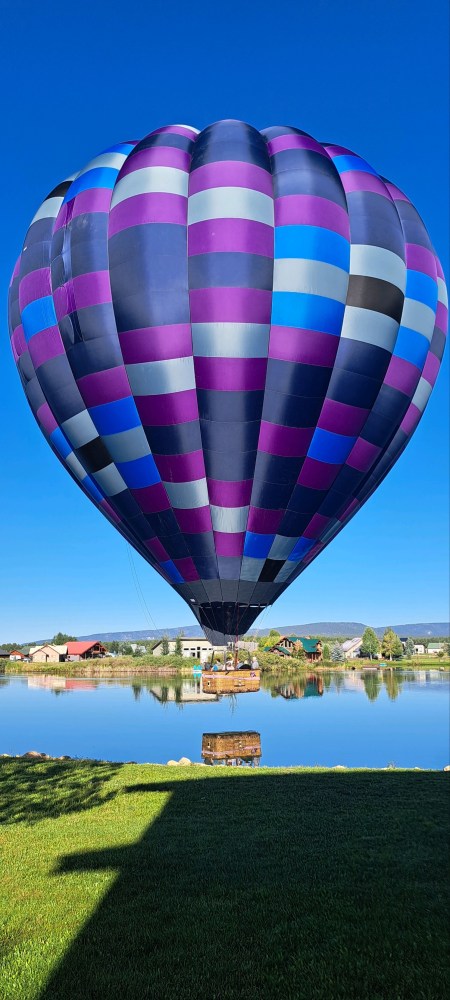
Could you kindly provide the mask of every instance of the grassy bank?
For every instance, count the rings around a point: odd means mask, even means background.
[[[191,677],[194,660],[172,655],[161,657],[154,657],[151,653],[140,656],[128,656],[61,663],[21,663],[7,660],[0,664],[0,673],[3,668],[6,675],[31,674],[42,674],[71,677],[81,677],[124,676],[154,673]],[[327,672],[359,669],[376,668],[378,661],[360,660],[353,660],[338,664],[331,662],[320,662],[312,665],[302,660],[290,659],[272,654],[258,653],[258,659],[262,673],[290,675],[318,670]],[[418,670],[441,669],[450,672],[450,659],[440,659],[430,656],[412,658],[411,660],[383,661],[388,669],[399,670],[414,669]]]
[[[3,1000],[192,1000],[257,1000],[282,997],[288,1000],[437,1000],[447,994],[447,884],[444,876],[448,846],[448,775],[433,772],[245,771],[68,761],[37,763],[7,759],[0,763],[0,805],[3,891],[1,895],[3,959],[0,968],[0,994]]]

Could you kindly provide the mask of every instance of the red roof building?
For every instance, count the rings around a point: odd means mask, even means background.
[[[106,653],[106,647],[98,641],[77,641],[67,642],[67,654],[66,659],[70,661],[76,661],[94,658],[103,657]]]

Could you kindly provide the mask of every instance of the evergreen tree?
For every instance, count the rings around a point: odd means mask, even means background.
[[[179,633],[176,638],[175,645],[175,654],[178,656],[182,656],[182,633]]]
[[[51,641],[52,644],[59,645],[63,645],[70,641],[77,641],[76,637],[71,635],[66,634],[61,632],[57,632]]]
[[[414,641],[412,637],[409,637],[406,642],[405,645],[405,650],[404,650],[406,658],[411,658],[414,654],[414,645],[415,647]]]
[[[362,638],[361,654],[371,659],[379,652],[380,644],[375,632],[371,627],[367,627],[364,632]]]
[[[341,644],[337,643],[333,644],[331,651],[331,660],[335,663],[339,663],[343,662],[345,658],[343,650]]]
[[[328,644],[324,644],[322,652],[322,656],[324,661],[327,662],[330,660],[330,655],[331,655],[330,651],[330,647]]]
[[[162,636],[162,655],[165,656],[169,654],[169,640],[167,635]]]
[[[384,633],[382,641],[382,653],[383,657],[388,657],[391,662],[393,658],[397,658],[402,655],[403,648],[399,638],[391,628],[387,628]]]
[[[366,694],[370,701],[375,701],[379,694],[382,682],[378,671],[363,671],[363,682]]]

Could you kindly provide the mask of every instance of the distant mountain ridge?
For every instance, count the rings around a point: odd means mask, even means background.
[[[139,630],[96,633],[78,636],[78,640],[91,640],[98,639],[105,642],[117,641],[122,642],[140,642],[146,639],[157,639],[165,635],[173,639],[182,632],[186,638],[193,638],[203,633],[198,625],[192,625],[158,630]],[[354,638],[362,635],[367,626],[359,622],[316,622],[312,623],[283,626],[276,629],[282,634],[317,635],[332,637],[341,636],[348,638]],[[425,623],[421,622],[389,626],[399,635],[403,637],[427,637],[432,638],[445,636],[450,634],[450,622]],[[263,636],[269,634],[270,628],[252,630],[252,634]],[[386,626],[373,628],[378,637],[382,637]]]

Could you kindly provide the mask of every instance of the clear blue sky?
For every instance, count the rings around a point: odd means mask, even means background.
[[[0,65],[1,94],[7,98],[2,115],[3,140],[0,279],[2,306],[0,386],[0,448],[3,476],[0,498],[2,572],[0,584],[0,642],[39,639],[61,629],[72,633],[152,627],[135,589],[126,543],[90,504],[53,456],[28,409],[9,350],[6,321],[6,299],[10,273],[28,225],[43,197],[54,185],[115,141],[142,136],[160,125],[183,121],[200,128],[221,118],[241,118],[260,128],[275,124],[294,124],[319,139],[353,148],[407,193],[422,214],[448,278],[448,0],[314,0],[283,0],[218,4],[129,0],[79,0],[75,6],[56,6],[48,1],[17,0],[3,9],[3,38]],[[373,624],[448,620],[448,547],[449,365],[448,352],[425,416],[403,457],[363,510],[264,617],[264,626],[322,620],[358,620]],[[158,627],[195,623],[184,602],[134,553],[133,560],[152,617]]]

